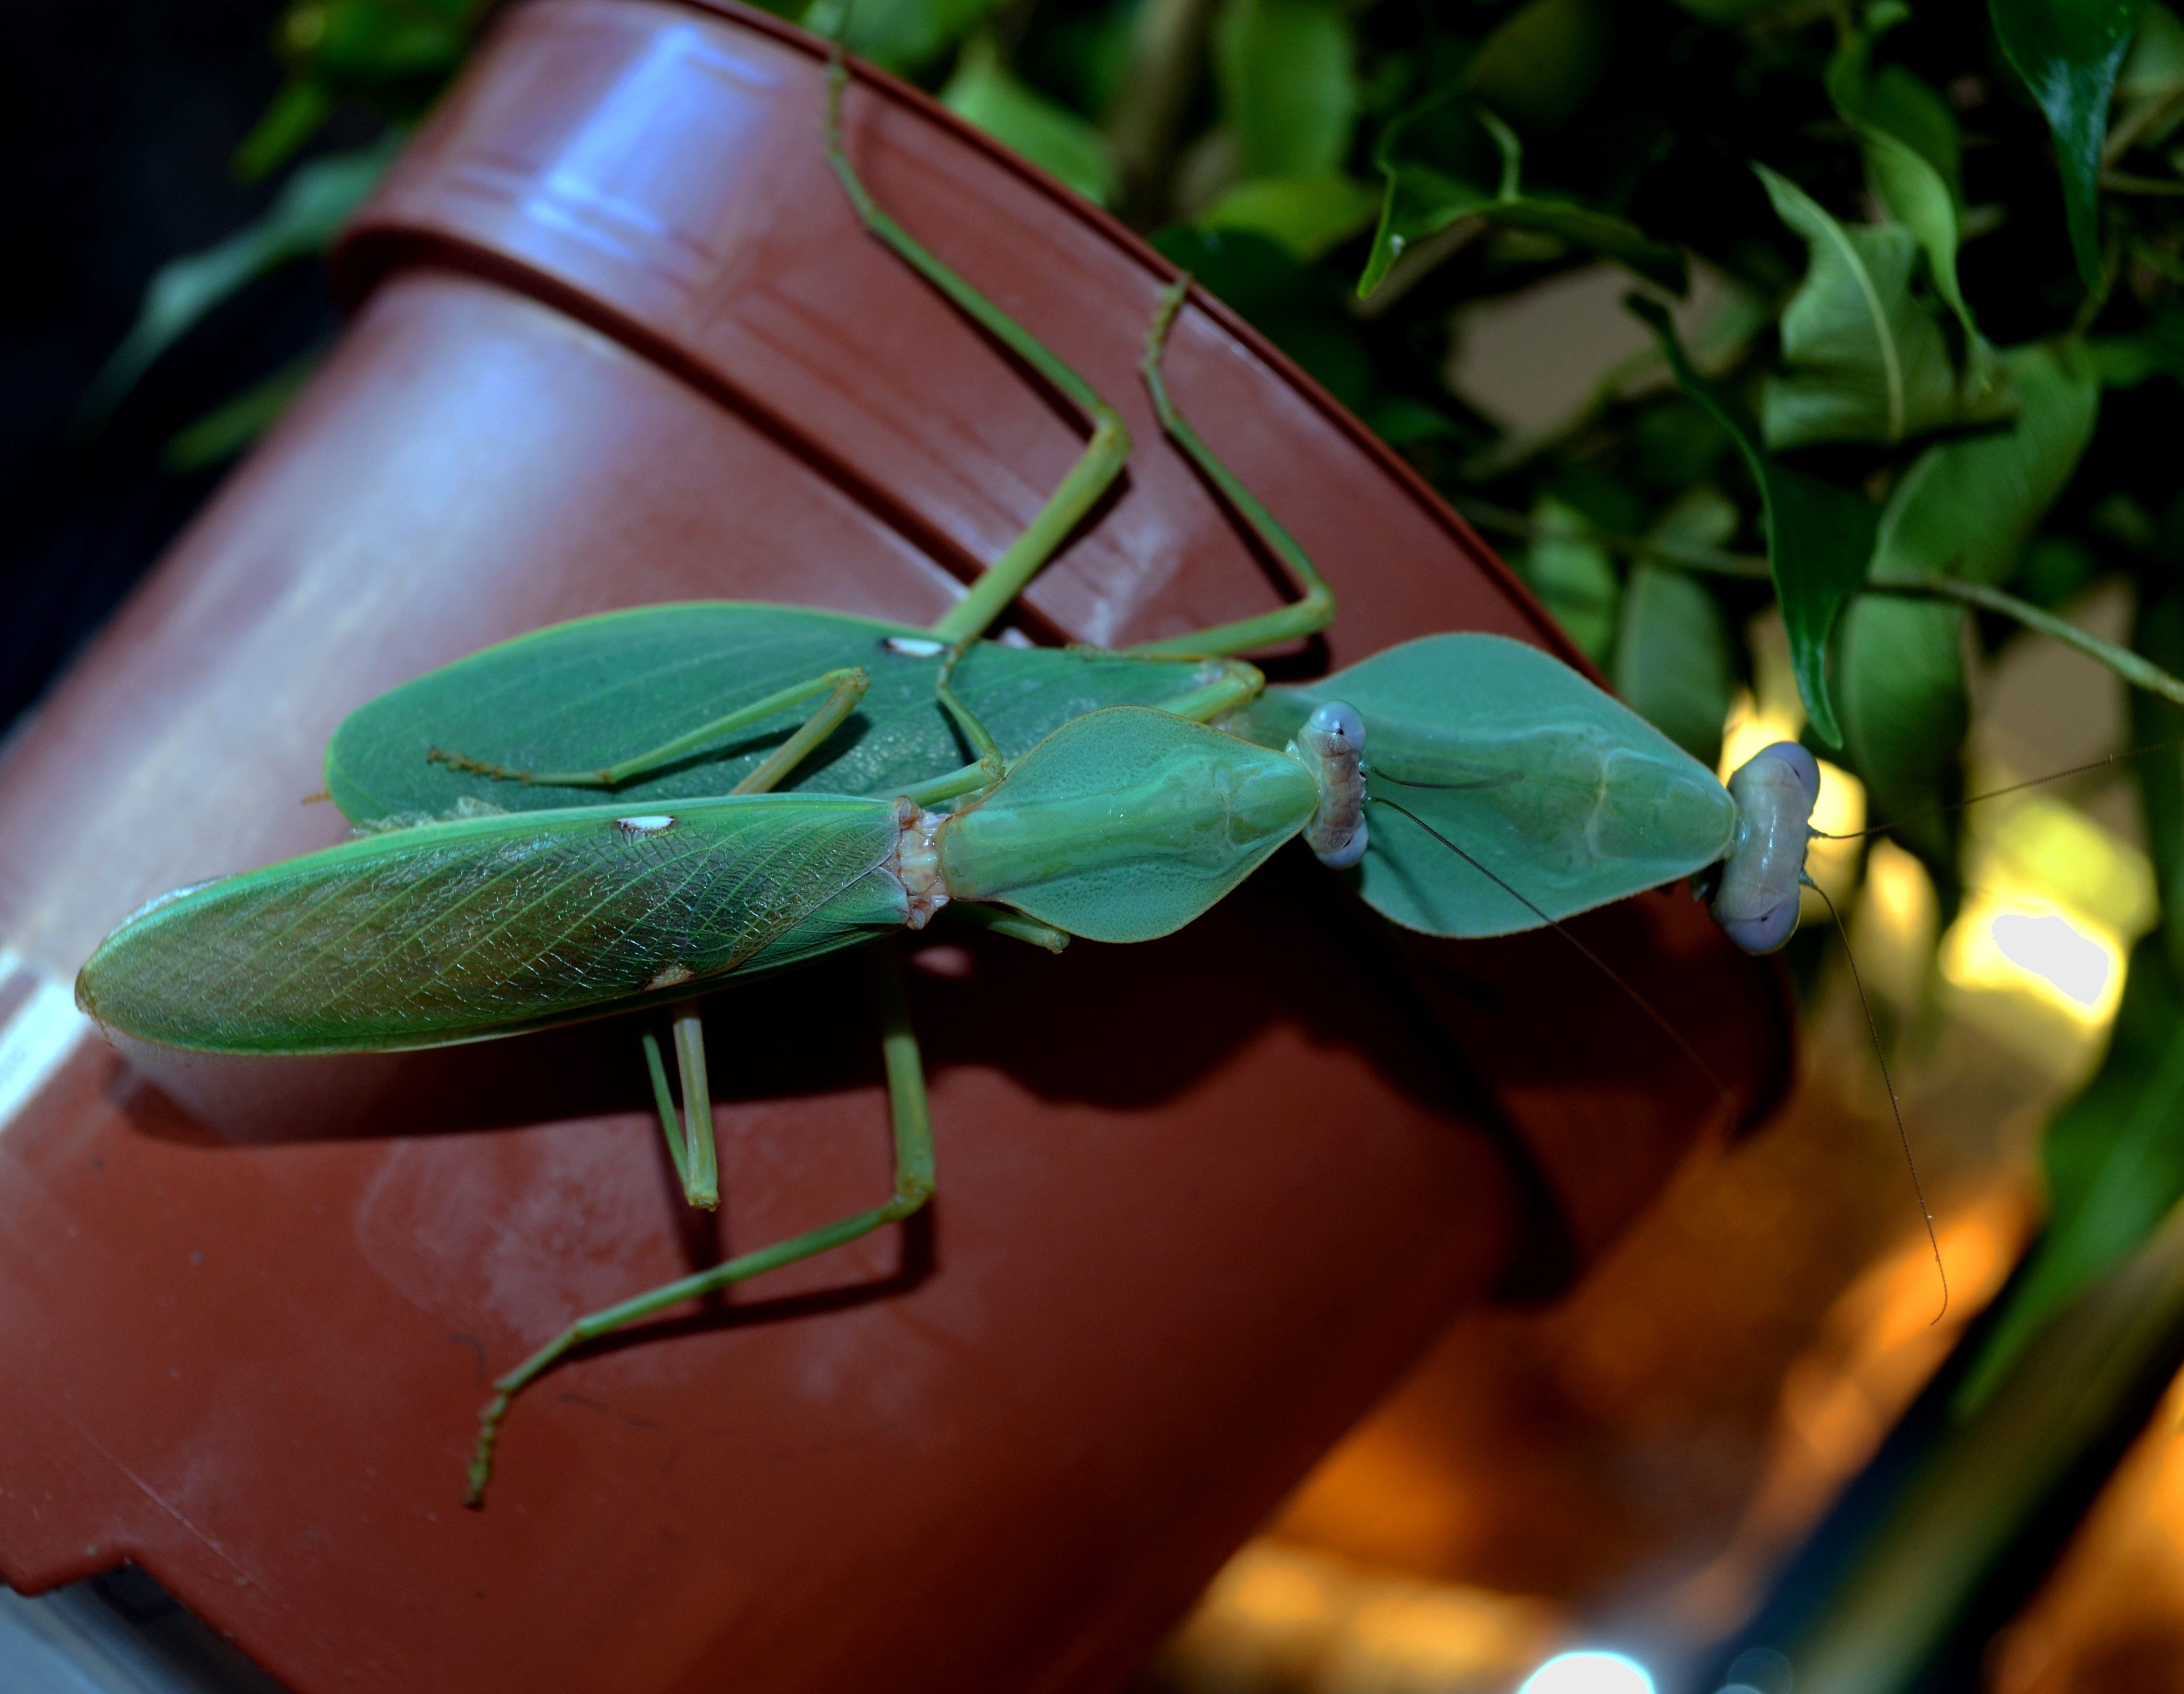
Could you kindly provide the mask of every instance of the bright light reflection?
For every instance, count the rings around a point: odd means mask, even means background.
[[[2125,956],[2120,938],[2105,927],[2074,916],[2028,890],[2012,900],[2013,890],[1998,889],[1973,896],[1944,942],[1942,967],[1946,976],[1959,987],[1978,989],[2014,989],[2025,992],[2081,1026],[2098,1028],[2112,1018],[2121,994]]]
[[[2101,1004],[2114,972],[2114,961],[2099,942],[2055,912],[2038,916],[2014,913],[1997,915],[1992,922],[1996,946],[2005,957],[2050,983],[2066,999],[2091,1011]]]
[[[1797,740],[1800,726],[1785,716],[1761,712],[1749,691],[1739,691],[1725,721],[1718,774],[1724,782],[1741,766],[1766,747],[1780,742]]]
[[[1625,1655],[1607,1652],[1590,1651],[1563,1653],[1542,1664],[1521,1686],[1517,1694],[1655,1694],[1655,1682],[1643,1667]]]

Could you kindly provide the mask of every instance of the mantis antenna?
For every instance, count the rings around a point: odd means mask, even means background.
[[[1898,820],[1850,832],[1834,833],[1814,829],[1810,833],[1820,839],[1833,840],[1854,840],[1939,818],[1997,798],[2120,765],[2153,753],[2184,747],[2184,738],[2181,736],[2110,754],[2101,758],[2036,777],[2025,779]]]
[[[1735,1110],[1736,1095],[1685,1037],[1646,998],[1563,923],[1554,919],[1517,889],[1407,807],[1383,795],[1373,793],[1369,800],[1405,816],[1446,848],[1525,907],[1578,951],[1666,1034],[1713,1089]],[[1375,772],[1373,780],[1420,788],[1437,785],[1405,783]]]
[[[1869,1001],[1839,910],[1824,889],[1807,877],[1802,884],[1818,894],[1825,905],[1841,942],[1890,1101],[1893,1116],[1942,1286],[1942,1305],[1929,1325],[1937,1324],[1948,1310],[1950,1292],[1935,1223],[1917,1171],[1900,1105]]]

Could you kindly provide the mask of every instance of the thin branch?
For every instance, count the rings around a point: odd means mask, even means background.
[[[2102,159],[2103,166],[2113,165],[2138,143],[2139,140],[2184,105],[2184,77],[2175,79],[2161,94],[2131,111],[2110,131],[2103,147]]]
[[[1181,123],[1197,80],[1215,8],[1214,0],[1145,0],[1133,27],[1127,70],[1102,126],[1123,179],[1120,211],[1135,228],[1150,228],[1168,216],[1169,181]]]
[[[2098,179],[2099,187],[2111,192],[2161,198],[2184,196],[2184,181],[2149,177],[2105,170]]]
[[[1948,599],[2008,616],[2099,661],[2131,684],[2177,704],[2184,705],[2184,681],[2121,646],[2098,637],[2065,619],[2000,589],[1956,577],[1925,576],[1917,577],[1875,577],[1866,582],[1867,591],[1905,596]]]

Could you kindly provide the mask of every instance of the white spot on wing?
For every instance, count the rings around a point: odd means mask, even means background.
[[[931,638],[896,636],[885,638],[882,644],[886,650],[904,656],[923,658],[938,656],[947,650],[947,644]]]
[[[640,839],[664,833],[674,827],[677,820],[671,815],[640,815],[614,819],[612,827],[625,836]]]

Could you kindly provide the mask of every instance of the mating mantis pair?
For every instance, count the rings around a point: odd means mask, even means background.
[[[656,1041],[644,1044],[671,1160],[694,1204],[718,1201],[697,994],[922,925],[943,909],[1038,945],[1150,939],[1193,920],[1295,836],[1396,922],[1442,935],[1525,929],[1725,861],[1714,908],[1759,945],[1786,934],[1814,784],[1793,753],[1762,755],[1727,790],[1664,738],[1552,657],[1498,637],[1444,635],[1405,644],[1315,685],[1272,688],[1237,655],[1324,627],[1334,600],[1304,553],[1176,413],[1161,373],[1162,342],[1188,284],[1166,293],[1149,336],[1145,375],[1166,431],[1296,577],[1302,598],[1267,615],[1123,654],[1015,649],[978,639],[1101,497],[1130,450],[1122,421],[1078,376],[873,206],[839,146],[840,64],[830,76],[828,156],[865,225],[1087,416],[1084,453],[1024,534],[931,631],[791,608],[723,605],[621,612],[543,632],[465,660],[361,708],[328,746],[328,790],[364,839],[153,902],[103,943],[79,977],[79,1002],[109,1028],[166,1046],[246,1054],[388,1050],[487,1039],[650,1005],[671,1006],[683,1102],[679,1123]],[[511,1398],[573,1347],[692,1298],[829,1249],[911,1214],[933,1194],[935,1167],[922,1067],[890,956],[875,965],[895,1146],[895,1185],[883,1204],[583,1317],[494,1384],[470,1473],[471,1500],[481,1499]]]

